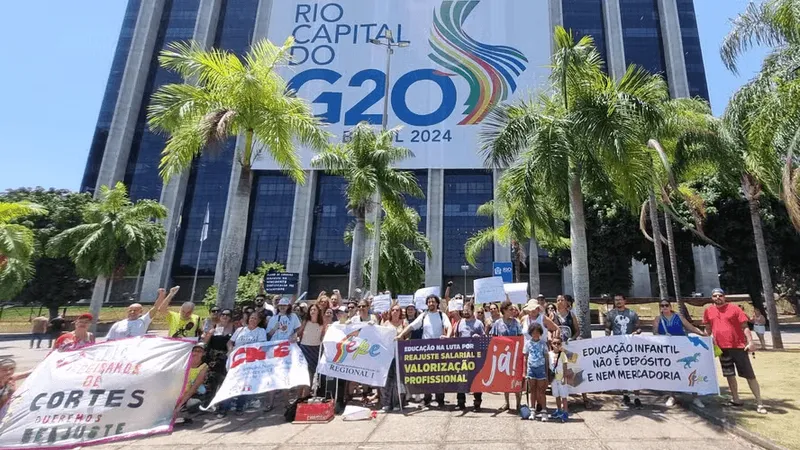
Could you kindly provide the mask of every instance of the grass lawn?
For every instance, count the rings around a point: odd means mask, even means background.
[[[19,307],[4,310],[1,318],[0,316],[0,333],[25,333],[30,332],[31,326],[30,319],[39,315],[39,308]],[[114,322],[125,318],[127,311],[127,307],[104,307],[101,309],[100,320],[103,322]],[[75,317],[81,314],[89,312],[89,305],[82,305],[67,307],[66,317]],[[151,330],[167,329],[166,319],[162,316],[158,316],[152,323],[150,327]],[[207,310],[201,305],[196,308],[196,313],[203,317],[207,316]],[[180,305],[173,305],[169,309],[176,312],[180,310]],[[147,311],[153,306],[144,304],[144,310]],[[42,314],[47,316],[47,310],[43,309]]]
[[[739,390],[741,399],[745,402],[745,406],[740,408],[721,406],[729,397],[729,391],[718,364],[718,375],[720,382],[722,397],[713,398],[709,397],[704,398],[709,412],[726,418],[730,421],[790,449],[800,449],[800,371],[796,369],[800,359],[800,349],[795,348],[791,350],[758,352],[753,364],[761,389],[763,401],[769,412],[767,415],[760,415],[755,410],[755,402],[745,379],[739,379]]]

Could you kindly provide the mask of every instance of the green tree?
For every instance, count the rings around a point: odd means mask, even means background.
[[[26,188],[8,190],[0,196],[5,201],[23,202],[27,201],[41,205],[47,210],[47,214],[34,214],[20,219],[20,223],[33,230],[36,246],[33,278],[13,300],[27,304],[41,304],[47,307],[52,318],[56,315],[59,307],[87,298],[91,295],[92,281],[79,276],[76,271],[75,266],[69,258],[50,258],[45,253],[46,246],[50,239],[59,233],[82,223],[82,212],[86,204],[94,201],[89,193],[77,193],[62,189],[44,189],[39,187],[34,189]]]
[[[733,20],[731,30],[724,38],[720,48],[720,56],[727,67],[733,72],[737,72],[737,60],[744,53],[755,46],[766,46],[775,48],[800,45],[800,0],[764,0],[760,2],[750,2],[745,11]]]
[[[33,231],[27,226],[13,222],[25,217],[37,214],[45,214],[47,211],[37,204],[26,202],[0,202],[0,299],[13,297],[21,291],[33,275],[33,260],[36,242]]]
[[[563,222],[566,218],[566,207],[550,198],[536,186],[535,176],[524,163],[507,169],[501,176],[497,186],[496,199],[479,206],[477,214],[491,217],[497,215],[502,221],[501,226],[488,228],[479,231],[467,240],[465,247],[465,255],[467,262],[474,266],[480,254],[485,248],[498,242],[510,247],[512,251],[512,260],[514,267],[514,278],[517,283],[520,277],[520,266],[526,264],[526,253],[523,242],[530,240],[531,249],[530,286],[533,296],[540,291],[540,284],[538,266],[538,247],[540,242],[544,243],[545,247],[553,249],[563,249],[569,246],[568,240],[561,237]]]
[[[255,297],[259,293],[260,283],[265,277],[267,273],[274,272],[285,272],[285,268],[281,263],[273,262],[268,263],[263,260],[255,272],[249,272],[239,277],[237,283],[237,287],[235,301],[236,305],[248,304],[254,301]],[[216,285],[211,285],[207,290],[202,301],[209,308],[218,303],[217,297],[218,290]]]
[[[363,265],[367,235],[365,225],[367,212],[376,207],[373,200],[375,195],[379,194],[385,209],[402,209],[404,193],[420,198],[424,195],[412,172],[395,170],[392,166],[413,155],[410,150],[392,145],[399,128],[377,132],[367,122],[362,122],[352,129],[349,143],[331,147],[314,156],[311,162],[312,166],[323,169],[334,175],[342,176],[347,182],[346,195],[349,209],[355,218],[353,233],[348,292],[351,296],[364,280]]]
[[[98,278],[91,302],[91,312],[97,321],[103,301],[109,300],[115,277],[138,274],[147,262],[153,260],[156,254],[162,250],[165,244],[165,232],[162,225],[154,221],[167,217],[163,206],[153,200],[141,200],[135,203],[130,202],[124,183],[118,182],[114,188],[101,186],[97,202],[86,204],[83,210],[83,223],[59,233],[50,240],[47,246],[47,254],[52,257],[68,257],[74,262],[78,275]]]
[[[320,121],[313,115],[309,104],[289,90],[286,82],[276,70],[288,65],[293,39],[289,38],[280,48],[265,40],[255,44],[242,59],[227,51],[215,49],[206,50],[196,43],[173,43],[159,57],[161,66],[182,76],[186,84],[171,84],[163,86],[153,95],[148,111],[150,129],[169,135],[160,165],[161,175],[165,182],[189,169],[194,158],[216,143],[241,136],[241,145],[236,146],[234,158],[236,170],[232,178],[226,216],[234,219],[228,221],[224,230],[215,277],[221,306],[232,307],[243,257],[253,179],[252,164],[262,154],[271,158],[297,182],[304,183],[304,174],[294,145],[299,144],[316,149],[326,148],[329,135],[322,129]]]
[[[500,167],[527,164],[537,172],[536,180],[552,197],[569,199],[571,251],[573,288],[581,321],[581,333],[585,338],[591,335],[589,316],[589,273],[583,191],[583,183],[595,184],[613,191],[628,204],[638,207],[650,181],[648,170],[651,162],[648,154],[641,144],[640,124],[645,120],[652,121],[659,112],[655,105],[663,101],[666,91],[663,80],[633,66],[618,80],[611,79],[602,70],[603,63],[590,37],[584,37],[576,43],[571,34],[561,27],[556,27],[550,90],[553,95],[540,97],[533,102],[522,102],[497,108],[490,117],[483,135],[487,166]]]

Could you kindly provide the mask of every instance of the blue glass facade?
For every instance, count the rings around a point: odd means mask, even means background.
[[[667,81],[666,68],[661,29],[660,24],[660,18],[657,0],[619,0],[620,6],[626,65],[636,64],[653,73],[662,74]]]
[[[252,272],[263,262],[278,262],[285,266],[287,261],[289,243],[294,205],[296,183],[289,177],[282,172],[257,172],[255,176],[249,217],[248,236],[245,249],[245,258],[243,262],[243,272]]]
[[[110,72],[102,102],[83,177],[80,188],[81,192],[93,191],[95,188],[118,96],[135,28],[141,0],[129,0],[123,21]]]
[[[411,196],[405,196],[405,201],[407,205],[415,210],[419,214],[420,218],[418,225],[418,230],[424,234],[426,234],[427,216],[427,199],[428,177],[428,172],[425,170],[417,170],[413,172],[416,178],[418,184],[423,193],[424,197],[418,198]]]
[[[149,72],[142,103],[137,122],[125,176],[125,181],[132,200],[147,199],[159,200],[162,184],[158,169],[161,153],[166,143],[166,138],[149,130],[146,119],[150,96],[163,85],[183,82],[182,78],[177,74],[160,67],[157,55],[172,42],[190,40],[193,36],[199,4],[196,0],[167,0],[165,5],[155,46],[156,52],[152,55]]]
[[[584,36],[593,36],[596,48],[605,62],[607,61],[606,42],[603,7],[602,0],[562,0],[562,12],[564,27],[572,31],[576,41]]]
[[[493,199],[493,173],[482,170],[449,170],[444,172],[444,188],[443,249],[443,274],[444,278],[463,276],[461,266],[466,262],[464,248],[467,239],[479,231],[493,226],[492,217],[480,216],[475,213],[479,206]],[[488,246],[481,254],[477,261],[477,268],[470,270],[472,275],[490,275],[493,261],[493,246]]]
[[[173,274],[193,275],[199,249],[199,237],[202,229],[206,206],[209,205],[210,219],[208,239],[204,244],[199,266],[203,275],[214,275],[223,224],[236,140],[232,138],[221,144],[221,150],[204,151],[199,158],[195,159],[192,169],[183,210],[182,225],[179,235],[173,267]],[[220,15],[215,42],[215,47],[228,50],[240,55],[246,52],[250,45],[255,24],[258,0],[225,0],[221,6]]]
[[[309,266],[309,275],[324,275],[347,274],[349,270],[351,253],[351,246],[344,243],[344,233],[354,222],[354,218],[348,211],[345,191],[348,184],[344,178],[319,172],[318,175],[316,198],[314,211],[313,228]]]
[[[693,0],[677,0],[677,5],[682,37],[682,41],[689,88],[691,97],[700,97],[709,100],[709,95],[698,29]]]

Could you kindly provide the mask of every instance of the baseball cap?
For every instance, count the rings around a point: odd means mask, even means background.
[[[283,297],[279,300],[278,305],[279,306],[287,306],[291,305],[291,302],[289,298]]]
[[[341,306],[336,309],[338,313],[339,312],[346,313],[348,312],[348,308],[345,306]]]
[[[85,313],[78,316],[78,319],[86,319],[92,321],[93,319],[93,315],[89,313]]]
[[[716,288],[712,290],[711,295],[718,294],[725,295],[725,291],[723,289],[719,288]]]

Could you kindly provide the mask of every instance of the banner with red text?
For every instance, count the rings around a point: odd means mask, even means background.
[[[468,392],[520,392],[525,374],[523,359],[523,337],[515,337],[492,337],[437,339],[402,341],[398,343],[398,362],[401,383],[405,385],[407,392],[413,394],[423,393]]]
[[[51,352],[33,371],[15,393],[5,414],[0,420],[0,449],[54,448],[67,448],[107,442],[172,431],[173,413],[187,377],[192,342],[158,337],[136,337],[102,343],[75,350]]]
[[[317,372],[327,376],[353,381],[371,386],[385,386],[389,370],[393,370],[392,361],[395,354],[395,340],[396,332],[395,328],[372,325],[365,323],[357,323],[348,325],[336,324],[329,326],[323,340],[323,354],[317,366]]]
[[[310,386],[310,380],[307,363],[298,345],[285,340],[284,341],[262,342],[236,347],[230,354],[227,361],[228,372],[223,382],[210,404],[216,404],[228,399],[243,395],[250,395],[291,388],[297,386]]]

